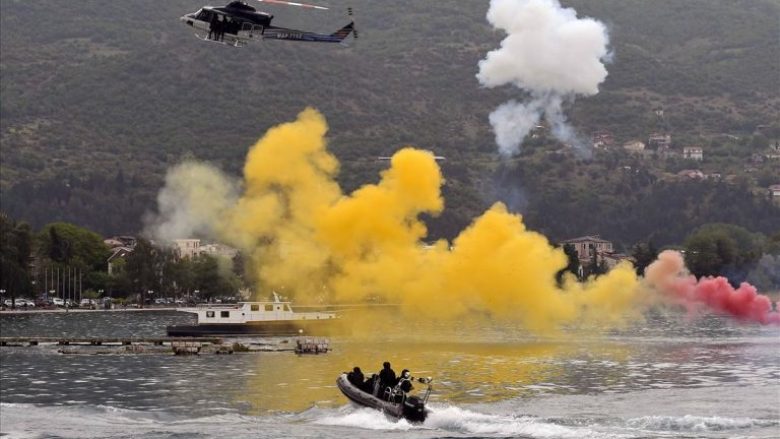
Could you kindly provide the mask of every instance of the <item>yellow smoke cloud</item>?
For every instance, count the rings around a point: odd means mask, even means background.
[[[260,283],[257,290],[264,295],[273,289],[295,298],[297,303],[316,300],[349,303],[368,301],[399,303],[406,315],[454,321],[471,315],[516,322],[540,334],[583,321],[617,324],[627,317],[637,297],[637,280],[630,265],[621,265],[608,274],[581,284],[568,278],[560,287],[554,277],[567,263],[564,253],[551,245],[543,235],[526,229],[520,216],[510,212],[499,202],[478,218],[450,244],[444,241],[423,247],[427,229],[418,216],[423,213],[437,215],[445,208],[440,190],[444,180],[432,153],[408,147],[396,152],[378,184],[368,184],[346,196],[334,181],[339,162],[326,150],[326,122],[316,110],[306,108],[295,121],[272,128],[250,150],[244,170],[244,187],[240,199],[224,212],[226,219],[214,227],[224,240],[241,248],[251,259]]]

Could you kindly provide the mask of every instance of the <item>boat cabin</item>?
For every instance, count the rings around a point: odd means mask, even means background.
[[[183,310],[189,312],[197,314],[197,321],[199,325],[206,324],[237,324],[253,322],[303,321],[308,320],[322,320],[335,319],[337,314],[328,312],[294,312],[290,302],[281,302],[275,294],[275,300],[267,302],[241,302],[236,305],[210,305]]]

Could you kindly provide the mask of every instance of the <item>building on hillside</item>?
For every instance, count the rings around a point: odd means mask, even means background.
[[[713,173],[705,174],[704,177],[704,179],[710,180],[714,180],[719,181],[723,179],[722,174],[720,173],[715,172]]]
[[[670,134],[662,133],[652,133],[648,139],[648,146],[654,147],[659,150],[670,149],[672,140]]]
[[[692,160],[701,161],[703,160],[703,151],[702,147],[696,146],[692,146],[688,147],[683,147],[683,158]]]
[[[549,128],[544,121],[530,130],[530,135],[532,139],[542,138],[547,136],[549,132]]]
[[[646,147],[645,143],[638,140],[632,140],[623,144],[623,148],[627,151],[633,153],[643,153]]]
[[[702,179],[705,177],[702,171],[697,169],[684,169],[676,174],[680,177],[691,179]]]
[[[775,184],[768,187],[769,196],[773,199],[776,200],[780,200],[780,184]]]
[[[200,246],[200,239],[178,239],[174,240],[175,248],[179,258],[193,258],[197,256],[201,253]]]
[[[606,149],[614,144],[614,137],[612,133],[608,130],[601,129],[593,132],[591,137],[592,143],[593,148],[602,149]]]
[[[599,235],[595,235],[591,236],[584,236],[563,241],[559,244],[564,245],[568,244],[573,246],[582,265],[587,265],[592,261],[594,256],[601,252],[612,253],[613,251],[613,244],[609,241],[601,239]]]
[[[137,241],[135,237],[127,235],[123,235],[121,236],[116,236],[105,239],[104,243],[111,249],[118,247],[124,247],[135,248]]]
[[[238,250],[223,244],[215,243],[213,244],[207,244],[200,246],[200,254],[205,254],[232,259],[238,254]]]
[[[134,248],[126,246],[120,246],[112,249],[111,255],[107,258],[107,271],[109,275],[113,275],[115,266],[118,260],[125,259],[128,255],[134,251]]]

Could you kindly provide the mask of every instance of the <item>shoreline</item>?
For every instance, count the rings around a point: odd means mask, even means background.
[[[108,312],[156,312],[175,311],[186,308],[171,307],[173,308],[125,308],[103,309],[69,309],[67,310],[62,308],[54,309],[29,309],[25,310],[13,309],[0,310],[0,316],[7,315],[41,314],[48,313],[85,313]]]

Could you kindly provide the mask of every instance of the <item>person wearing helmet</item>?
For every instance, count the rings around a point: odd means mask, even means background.
[[[410,392],[413,388],[412,382],[412,378],[409,370],[405,368],[402,372],[397,385],[399,389],[405,393]]]

